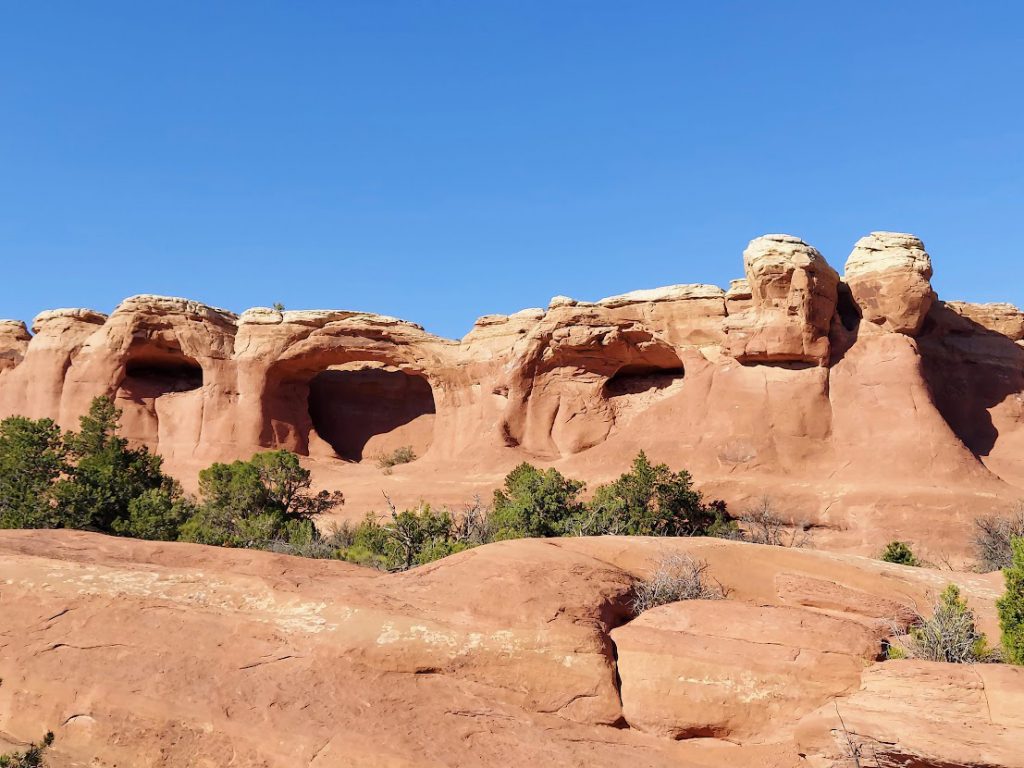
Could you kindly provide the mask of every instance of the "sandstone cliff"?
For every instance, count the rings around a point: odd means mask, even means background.
[[[164,455],[168,468],[190,487],[198,470],[213,461],[245,457],[260,449],[287,448],[306,457],[319,484],[343,489],[349,501],[342,514],[356,517],[378,504],[383,489],[399,503],[427,500],[458,505],[492,488],[520,460],[553,465],[592,484],[618,474],[641,447],[657,460],[690,469],[706,491],[740,507],[748,499],[771,494],[787,513],[813,522],[831,546],[875,551],[882,521],[889,537],[909,538],[934,555],[960,552],[969,516],[1006,506],[1024,491],[1024,313],[1007,304],[976,305],[939,301],[931,287],[932,264],[922,242],[911,235],[877,232],[858,240],[841,277],[815,248],[790,235],[769,235],[752,241],[743,255],[745,277],[729,286],[685,285],[633,292],[591,303],[558,296],[546,308],[482,317],[460,342],[439,338],[406,321],[361,312],[248,310],[240,315],[181,299],[141,295],[125,300],[109,317],[83,309],[44,311],[31,325],[0,321],[0,415],[51,416],[72,427],[96,394],[112,395],[124,412],[125,434]],[[421,458],[384,476],[372,457],[407,444]]]

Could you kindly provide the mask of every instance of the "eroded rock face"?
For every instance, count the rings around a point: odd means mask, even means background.
[[[0,320],[0,374],[17,366],[22,360],[30,338],[29,334],[24,322],[13,320]]]
[[[850,756],[850,741],[877,765],[910,765],[973,768],[979,766],[1013,768],[1024,766],[1024,719],[1020,715],[1024,697],[1024,669],[1000,664],[957,665],[910,660],[879,663],[864,671],[859,688],[839,703],[825,705],[799,723],[797,738],[801,748],[833,760]]]
[[[890,617],[955,579],[987,632],[993,631],[998,578],[895,566],[868,559],[719,540],[611,537],[513,541],[486,545],[401,574],[386,574],[345,563],[289,557],[257,551],[125,539],[71,531],[0,531],[0,586],[3,602],[3,652],[0,656],[0,748],[38,738],[40,727],[56,732],[51,765],[221,766],[227,754],[236,768],[455,766],[568,765],[726,768],[828,766],[838,756],[836,702],[851,731],[894,765],[1019,767],[1024,740],[1020,669],[874,661],[875,643]],[[633,620],[627,606],[632,579],[649,575],[663,556],[684,554],[709,561],[712,575],[732,589],[727,600],[664,606]]]
[[[915,336],[919,332],[935,298],[930,282],[932,271],[931,261],[921,240],[913,235],[889,232],[874,232],[857,242],[846,263],[844,278],[865,321],[888,331]]]
[[[786,730],[781,721],[795,721],[858,683],[865,664],[878,658],[882,632],[851,619],[833,617],[797,608],[777,606],[753,606],[732,601],[684,601],[653,609],[611,634],[616,645],[624,717],[632,727],[671,738],[715,737],[728,739],[781,737]]]
[[[108,317],[90,310],[54,310],[38,315],[31,335],[20,321],[0,322],[0,415],[48,416],[73,429],[95,395],[111,395],[123,412],[123,433],[157,451],[186,488],[195,488],[198,471],[213,462],[247,458],[260,449],[284,448],[302,454],[319,486],[342,489],[349,503],[339,514],[354,519],[381,508],[384,489],[399,506],[428,501],[460,507],[478,494],[485,498],[520,461],[551,465],[593,487],[622,473],[637,451],[692,473],[704,491],[738,508],[766,494],[795,516],[816,523],[830,545],[870,552],[875,528],[904,537],[939,556],[964,555],[969,545],[963,530],[973,516],[1007,508],[1024,490],[1024,314],[1010,305],[979,305],[932,300],[929,258],[915,236],[877,233],[859,242],[843,283],[816,249],[791,235],[770,235],[753,240],[743,256],[746,277],[723,289],[701,284],[639,290],[594,301],[555,296],[547,307],[481,317],[461,341],[438,338],[412,322],[359,311],[255,308],[236,314],[183,299],[143,295],[127,299]],[[382,477],[375,457],[407,445],[418,459]]]
[[[836,307],[839,277],[818,251],[798,238],[787,235],[767,235],[751,241],[743,255],[747,282],[751,292],[751,307],[728,319],[726,326],[730,354],[742,363],[787,362],[824,364],[829,358],[829,330]]]

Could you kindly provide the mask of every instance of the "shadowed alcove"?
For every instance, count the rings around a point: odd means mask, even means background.
[[[408,373],[391,366],[357,363],[329,368],[315,375],[309,382],[308,408],[311,421],[316,433],[331,446],[338,457],[350,461],[358,461],[410,445],[418,456],[428,449],[432,439],[435,404],[432,389],[425,377],[415,373]]]
[[[148,343],[131,350],[124,364],[123,375],[116,392],[116,400],[122,411],[121,427],[123,436],[157,450],[176,442],[189,443],[198,439],[202,417],[202,389],[204,385],[204,372],[199,362],[171,344],[156,344]]]
[[[668,368],[649,365],[626,365],[619,369],[604,385],[604,393],[606,397],[615,398],[643,393],[661,391],[669,388],[684,378],[684,370],[681,363],[677,366]]]
[[[152,398],[171,393],[184,392],[201,388],[203,384],[203,370],[198,362],[182,353],[158,350],[141,352],[129,358],[125,366],[125,374],[120,387],[127,395],[137,398]]]

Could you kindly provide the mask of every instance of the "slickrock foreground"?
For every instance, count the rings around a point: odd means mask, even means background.
[[[514,541],[484,546],[402,574],[383,574],[343,563],[182,544],[153,543],[65,531],[2,531],[0,535],[0,738],[12,743],[38,737],[40,726],[55,730],[52,765],[233,767],[352,766],[725,766],[828,766],[843,758],[847,735],[880,765],[929,767],[1024,766],[1024,669],[1000,665],[965,666],[911,661],[877,661],[888,626],[952,579],[959,584],[986,631],[992,633],[1000,576],[958,575],[847,556],[710,539],[607,538]],[[694,601],[658,607],[631,621],[626,605],[629,584],[669,552],[707,559],[713,575],[733,590],[725,601]]]
[[[857,242],[841,276],[815,248],[790,235],[768,235],[752,241],[742,257],[745,276],[725,291],[713,285],[678,285],[587,302],[556,296],[548,308],[482,317],[461,341],[444,340],[409,322],[362,312],[249,310],[239,315],[182,299],[140,295],[126,300],[108,317],[86,309],[43,311],[31,325],[0,321],[0,415],[50,416],[71,428],[96,394],[112,395],[123,410],[126,435],[158,451],[186,487],[195,487],[197,470],[215,461],[246,457],[261,449],[286,448],[304,456],[320,486],[342,489],[349,503],[339,513],[354,519],[381,507],[382,489],[400,506],[421,500],[458,506],[494,488],[509,469],[523,460],[556,467],[593,485],[619,474],[639,448],[658,461],[689,469],[707,494],[727,499],[734,511],[767,494],[784,514],[815,524],[818,546],[874,554],[881,537],[906,539],[932,560],[963,557],[966,527],[977,514],[1005,510],[1024,490],[1024,313],[1008,304],[979,305],[941,301],[931,288],[932,263],[921,241],[912,235],[876,231]],[[384,476],[373,457],[407,445],[421,458]]]

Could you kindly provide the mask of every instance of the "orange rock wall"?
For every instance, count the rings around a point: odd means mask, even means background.
[[[0,415],[49,416],[72,428],[96,394],[113,395],[123,412],[124,434],[164,455],[168,468],[192,488],[197,470],[214,461],[246,457],[260,449],[287,448],[307,457],[318,484],[342,488],[348,499],[344,514],[355,517],[379,505],[382,489],[398,502],[464,503],[496,486],[507,470],[522,460],[555,466],[594,485],[621,472],[639,448],[676,467],[687,467],[707,491],[734,504],[768,493],[786,515],[808,519],[837,547],[875,548],[879,530],[917,540],[936,553],[962,549],[964,525],[977,513],[1006,507],[1024,491],[1024,313],[1007,304],[977,305],[938,301],[930,287],[931,263],[921,241],[907,234],[875,233],[858,241],[842,279],[819,252],[792,236],[772,235],[754,240],[743,255],[746,278],[729,287],[683,285],[631,293],[591,303],[556,296],[548,308],[480,318],[461,342],[439,338],[406,321],[361,312],[251,309],[240,316],[183,299],[139,295],[125,300],[109,317],[84,309],[44,311],[28,330],[18,322],[0,321]],[[375,466],[375,454],[411,444],[420,458],[385,475]]]

